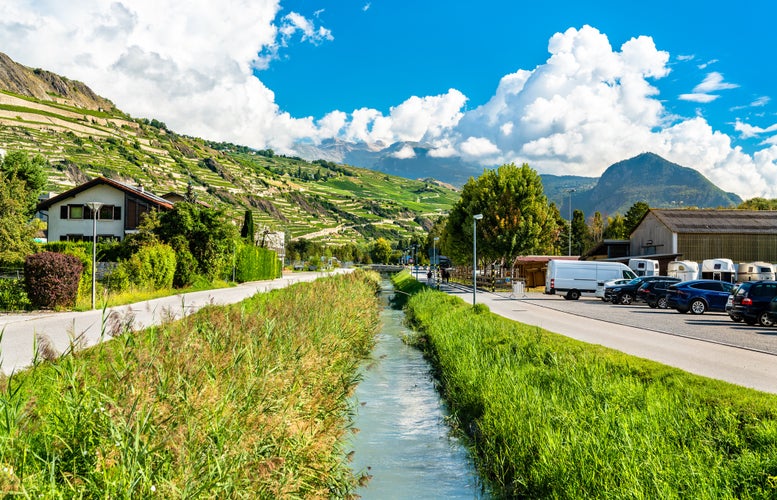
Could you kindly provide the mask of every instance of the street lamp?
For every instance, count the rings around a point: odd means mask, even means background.
[[[477,221],[483,219],[482,213],[473,216],[473,308],[476,303],[477,277],[477,262],[476,239],[476,231]]]
[[[566,190],[569,195],[569,219],[568,242],[568,255],[571,256],[571,245],[572,223],[572,194],[576,190],[573,188]]]
[[[436,256],[436,243],[441,238],[437,237],[433,237],[433,247],[432,264],[437,266],[440,264],[439,263]]]
[[[92,292],[91,305],[92,309],[95,309],[96,271],[96,249],[97,235],[96,231],[97,227],[97,220],[99,212],[104,203],[94,201],[86,203],[92,212],[93,222],[93,236],[92,281]]]

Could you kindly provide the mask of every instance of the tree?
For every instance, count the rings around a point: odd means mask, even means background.
[[[596,211],[592,219],[590,224],[589,231],[591,238],[594,243],[602,241],[603,237],[604,229],[604,223],[602,215],[599,211]]]
[[[249,243],[254,244],[255,242],[255,229],[252,211],[246,209],[244,216],[244,220],[243,225],[241,229],[241,237],[249,242]]]
[[[170,244],[178,235],[182,235],[188,243],[189,249],[192,255],[197,262],[199,274],[210,279],[224,277],[227,264],[231,262],[236,240],[238,236],[237,228],[229,219],[223,209],[215,209],[197,204],[185,202],[179,202],[174,205],[172,210],[159,213],[159,226],[156,230],[163,242]]]
[[[28,193],[25,183],[17,177],[8,178],[4,175],[0,175],[0,266],[17,266],[22,264],[28,255],[35,253],[34,237],[36,232],[35,225],[30,218],[26,202]]]
[[[392,248],[390,243],[387,239],[380,237],[373,243],[371,252],[373,261],[381,263],[388,263],[392,253]]]
[[[463,188],[460,199],[451,210],[445,227],[443,245],[453,259],[464,262],[472,258],[473,242],[473,215],[483,213],[483,220],[478,222],[478,256],[491,261],[512,262],[516,256],[531,253],[546,253],[551,251],[558,237],[558,226],[556,216],[544,194],[541,180],[538,174],[525,163],[520,168],[513,164],[499,166],[496,170],[486,170],[478,179],[470,178]]]
[[[17,179],[22,182],[23,188],[24,214],[30,218],[35,215],[37,205],[40,194],[47,183],[47,176],[44,169],[47,164],[46,160],[42,156],[38,155],[30,157],[24,152],[11,152],[0,158],[0,172],[5,179]]]
[[[649,205],[645,202],[642,201],[634,203],[625,214],[625,224],[627,231],[626,237],[628,238],[633,230],[635,229],[644,216],[650,209]]]
[[[574,209],[571,226],[572,244],[572,255],[582,255],[590,243],[590,236],[589,229],[585,222],[584,213],[578,209]]]
[[[627,230],[624,217],[618,214],[613,217],[607,217],[607,226],[604,230],[603,235],[603,239],[628,239],[631,234]]]

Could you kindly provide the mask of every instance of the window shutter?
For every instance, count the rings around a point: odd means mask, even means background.
[[[113,209],[113,219],[116,220],[121,220],[121,206],[114,206]]]
[[[60,218],[64,220],[67,219],[68,219],[68,206],[66,205],[62,205],[60,208]]]

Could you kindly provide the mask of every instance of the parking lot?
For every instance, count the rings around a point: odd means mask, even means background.
[[[673,309],[652,309],[642,302],[632,305],[615,305],[593,297],[583,297],[576,301],[566,300],[561,295],[545,295],[541,293],[531,292],[515,299],[531,302],[536,305],[586,317],[639,328],[723,344],[777,355],[777,327],[752,326],[733,322],[726,313],[708,312],[701,315],[681,314]]]

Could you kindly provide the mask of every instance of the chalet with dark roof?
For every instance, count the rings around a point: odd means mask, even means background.
[[[39,203],[38,210],[46,214],[48,221],[47,241],[92,241],[94,218],[97,218],[97,237],[99,241],[110,240],[121,240],[129,234],[136,232],[143,214],[152,210],[170,210],[174,203],[141,188],[103,177],[99,177]],[[102,204],[95,214],[89,207],[89,202],[97,202]]]
[[[735,262],[777,262],[777,211],[765,211],[714,209],[650,209],[631,234],[631,242],[630,255],[635,257],[668,255],[666,254],[682,255],[681,259],[701,262],[706,259],[727,258]]]

